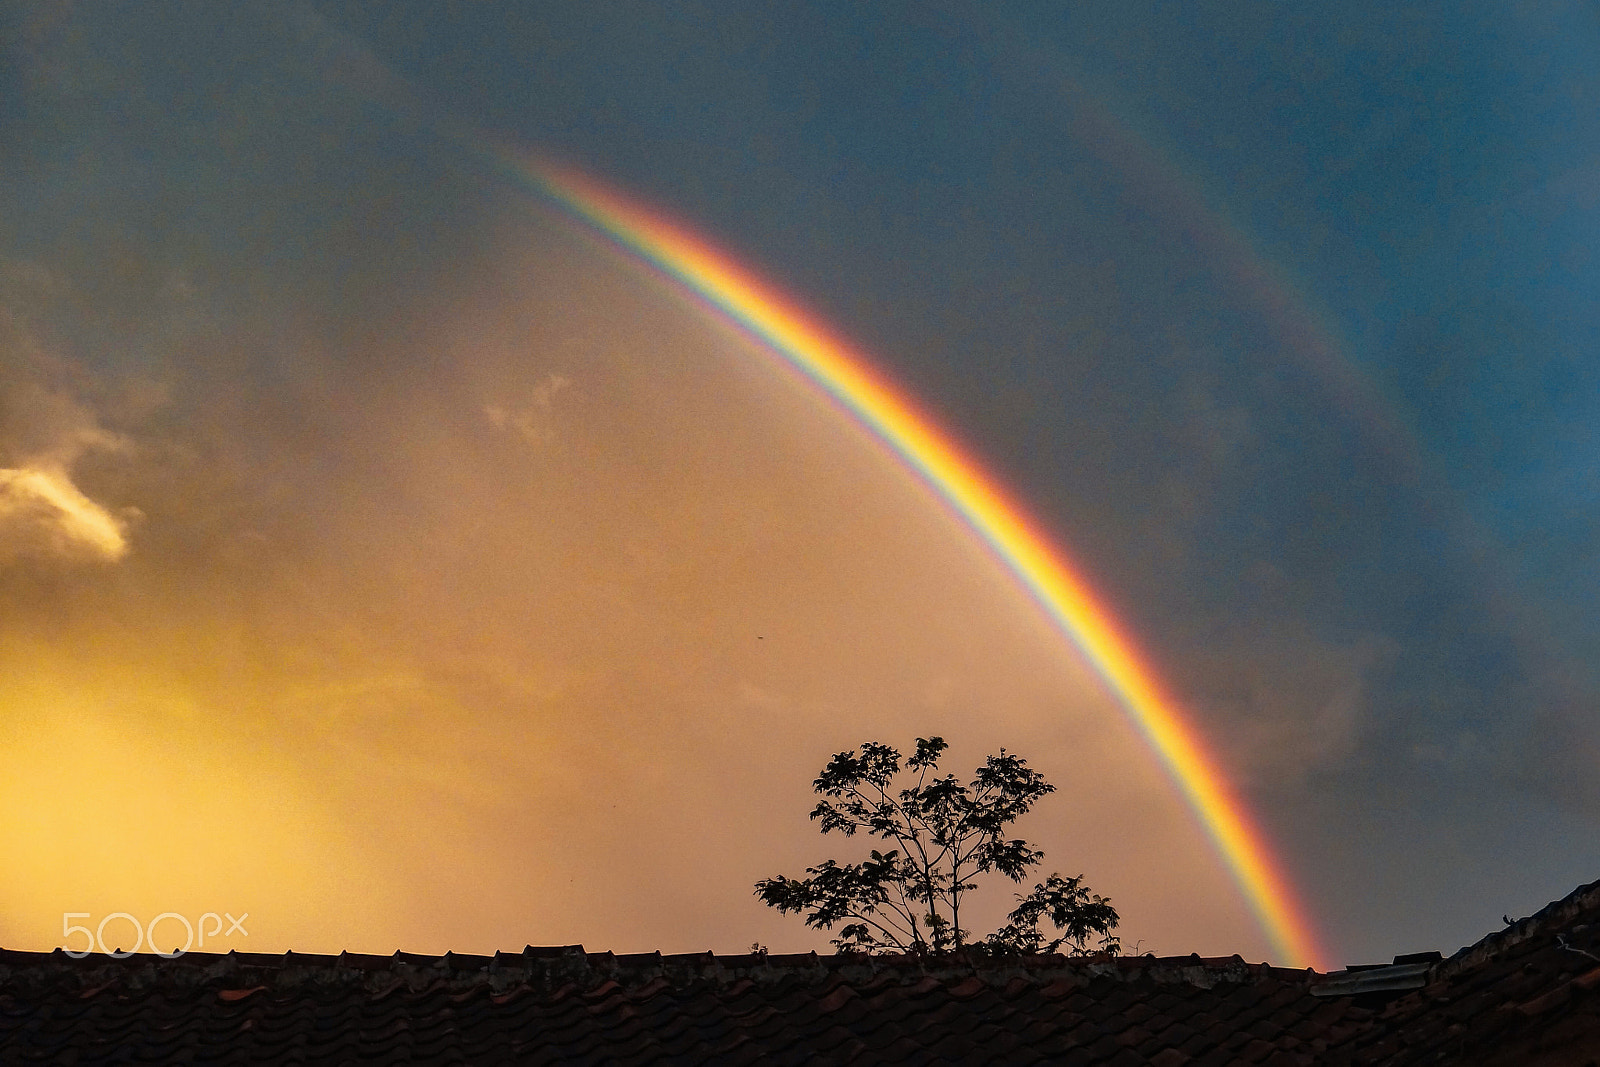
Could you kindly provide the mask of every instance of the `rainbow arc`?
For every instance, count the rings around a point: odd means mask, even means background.
[[[1290,966],[1324,966],[1316,935],[1271,848],[1182,709],[1066,553],[1052,544],[1022,506],[850,343],[704,238],[577,170],[545,163],[512,162],[512,166],[567,211],[655,269],[671,277],[756,338],[866,426],[981,538],[1055,625],[1101,677],[1163,766],[1207,833],[1278,956]]]

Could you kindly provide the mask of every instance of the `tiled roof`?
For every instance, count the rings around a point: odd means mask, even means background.
[[[1493,1067],[1534,1064],[1556,1067],[1600,1067],[1600,884],[1599,880],[1485,938],[1430,969],[1424,986],[1389,1002],[1379,1013],[1370,1029],[1334,1046],[1329,1062],[1404,1064],[1460,1063]]]
[[[1334,1035],[1365,1026],[1369,1014],[1345,998],[1330,1003],[1307,996],[1308,974],[1226,960],[1126,958],[1085,962],[1049,957],[975,966],[912,959],[799,956],[613,956],[573,948],[481,957],[188,955],[177,960],[73,961],[12,953],[0,961],[0,1052],[8,1062],[32,1055],[111,1063],[120,1048],[134,1048],[144,1060],[361,1062],[492,1063],[882,1063],[1114,1063],[1255,1062],[1282,1050],[1313,1055]]]
[[[1596,1063],[1600,1038],[1600,882],[1444,961],[1417,960],[1330,975],[1247,964],[1239,959],[1038,956],[997,960],[827,956],[612,955],[571,947],[477,956],[243,954],[71,959],[60,953],[0,952],[0,1063],[575,1063],[940,1063],[1183,1064]]]

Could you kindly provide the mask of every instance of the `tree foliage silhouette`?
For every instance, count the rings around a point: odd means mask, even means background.
[[[873,741],[834,756],[812,786],[823,799],[810,814],[824,832],[854,836],[859,830],[896,847],[872,850],[865,862],[841,864],[831,859],[808,869],[804,880],[780,876],[755,883],[756,896],[781,912],[802,914],[808,927],[827,930],[844,923],[832,942],[839,951],[941,953],[964,947],[988,952],[1119,951],[1117,914],[1108,899],[1090,892],[1081,879],[1052,874],[1019,899],[1005,926],[976,943],[960,924],[963,897],[976,887],[975,877],[996,871],[1019,884],[1044,856],[1024,840],[1007,838],[1007,828],[1055,789],[1021,757],[1002,750],[976,769],[970,784],[938,773],[938,761],[949,746],[941,737],[917,738],[915,753],[903,762],[899,750]],[[1048,917],[1057,935],[1047,941],[1038,924]]]

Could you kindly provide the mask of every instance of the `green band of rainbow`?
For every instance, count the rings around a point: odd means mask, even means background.
[[[1323,960],[1314,932],[1264,838],[1182,712],[1063,553],[1051,545],[1015,502],[853,347],[702,238],[575,170],[542,162],[511,163],[563,207],[645,261],[679,281],[752,334],[851,413],[894,452],[987,543],[1061,631],[1099,673],[1164,766],[1215,845],[1277,954],[1290,966],[1320,966]]]

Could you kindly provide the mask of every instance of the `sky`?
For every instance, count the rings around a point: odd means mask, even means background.
[[[1596,431],[1600,423],[1600,6],[1590,3],[1118,4],[330,3],[5,3],[0,12],[0,628],[0,945],[53,949],[65,914],[250,914],[222,948],[444,952],[574,943],[617,952],[826,948],[826,937],[761,907],[752,882],[851,850],[808,823],[811,779],[836,750],[942,733],[960,771],[1005,745],[1059,786],[1017,830],[1118,905],[1128,949],[1275,958],[1272,945],[1200,824],[1098,673],[963,524],[871,434],[749,336],[538,191],[519,159],[559,159],[712,242],[849,341],[1007,492],[1090,583],[1184,712],[1270,844],[1332,966],[1462,945],[1600,875]],[[995,885],[979,918],[1004,912],[1011,886]]]

